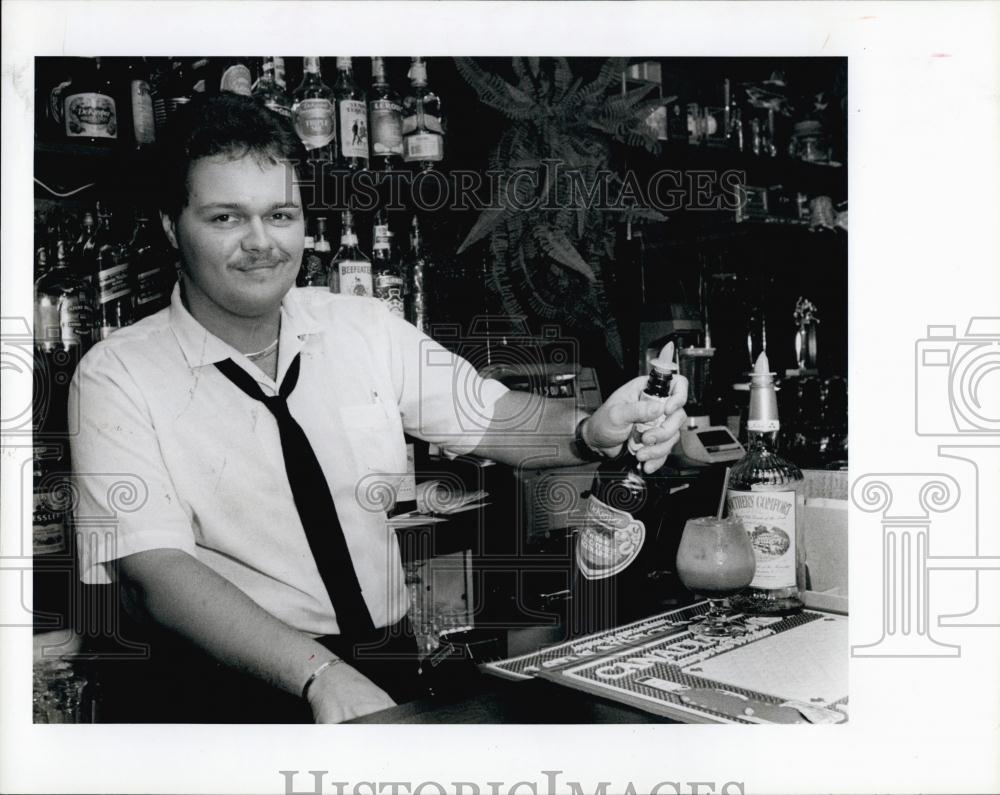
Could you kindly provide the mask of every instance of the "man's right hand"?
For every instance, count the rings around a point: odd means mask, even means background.
[[[308,691],[308,700],[316,723],[338,723],[382,710],[395,705],[394,701],[382,690],[356,669],[348,664],[342,662],[335,664],[320,674],[313,682]]]

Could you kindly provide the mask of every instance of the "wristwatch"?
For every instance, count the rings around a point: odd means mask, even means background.
[[[573,453],[580,459],[587,462],[600,461],[606,458],[603,454],[589,446],[583,438],[583,428],[584,424],[590,417],[590,415],[584,415],[578,422],[575,429],[574,436],[571,446]]]

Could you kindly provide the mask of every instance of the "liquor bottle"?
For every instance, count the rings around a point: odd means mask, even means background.
[[[75,58],[51,58],[36,60],[35,125],[34,133],[37,141],[60,142],[65,140],[65,125],[63,115],[64,93],[72,84],[74,75],[80,71],[76,64],[84,59]]]
[[[571,604],[571,633],[576,634],[599,631],[637,617],[650,606],[651,576],[656,570],[660,526],[665,516],[661,509],[663,492],[653,484],[636,455],[642,444],[642,434],[662,423],[665,417],[661,414],[656,421],[636,424],[620,455],[601,464],[596,472],[588,500],[586,518],[577,533]],[[673,373],[677,369],[673,359],[673,343],[668,343],[659,356],[650,363],[650,374],[640,400],[664,404],[669,396]]]
[[[191,77],[189,66],[183,59],[175,58],[170,61],[168,66],[160,72],[153,88],[153,98],[154,117],[157,135],[161,135],[176,115],[179,109],[190,102],[192,95]]]
[[[252,95],[267,108],[286,120],[291,118],[291,103],[285,90],[284,79],[284,68],[283,59],[278,56],[265,56],[262,60],[261,75],[253,87]]]
[[[110,69],[103,58],[86,59],[86,67],[81,70],[79,78],[68,88],[63,100],[63,116],[66,139],[100,146],[107,146],[117,143],[119,136],[118,102]]]
[[[353,229],[353,213],[345,210],[342,214],[342,231],[340,248],[331,267],[337,269],[339,276],[339,292],[344,295],[373,296],[372,271],[371,263],[358,247],[358,239]]]
[[[221,84],[221,76],[219,71],[213,67],[213,62],[208,58],[190,59],[188,74],[191,94],[217,94]]]
[[[65,509],[60,503],[65,501],[65,494],[60,501],[57,489],[53,489],[53,479],[58,461],[49,456],[53,454],[42,447],[36,447],[33,452],[33,534],[32,551],[35,556],[65,553],[69,551],[69,539]]]
[[[70,267],[69,246],[63,238],[59,236],[54,245],[54,262],[50,264],[45,246],[36,251],[36,270],[39,274],[34,286],[35,341],[41,351],[46,354],[71,351],[79,352],[91,342],[92,308],[93,297],[86,281]]]
[[[286,76],[285,58],[281,56],[272,56],[274,67],[274,77],[275,83],[284,96],[288,99]],[[289,108],[290,106],[290,98],[289,100]]]
[[[299,271],[296,277],[296,287],[316,286],[309,284],[309,274],[316,271],[318,267],[316,260],[315,249],[315,239],[312,235],[306,234],[304,238],[302,259]]]
[[[34,628],[36,632],[73,627],[74,616],[79,609],[80,590],[77,581],[71,530],[70,496],[71,492],[70,477],[60,449],[55,445],[36,445],[33,450],[33,523],[32,532]]]
[[[354,80],[351,57],[336,57],[338,76],[333,89],[337,108],[337,119],[340,131],[340,145],[338,161],[341,167],[351,170],[368,168],[369,152],[368,119],[365,93]]]
[[[406,276],[405,318],[413,325],[425,334],[429,334],[430,319],[428,310],[429,298],[427,290],[427,282],[429,263],[423,245],[417,216],[415,214],[411,222],[410,241],[410,258]]]
[[[135,224],[129,245],[133,271],[135,275],[135,319],[138,320],[153,314],[166,306],[169,300],[169,291],[172,286],[171,279],[172,264],[157,232],[150,222],[148,211],[139,208],[135,214]]]
[[[729,600],[735,609],[756,615],[788,615],[802,610],[802,593],[805,587],[805,552],[803,534],[804,479],[800,468],[775,452],[776,435],[780,427],[774,381],[765,352],[761,353],[756,360],[750,383],[750,405],[747,423],[748,441],[746,454],[731,470],[726,499],[729,515],[741,519],[753,543],[756,565],[754,580],[745,592]]]
[[[307,239],[307,248],[303,256],[303,264],[300,272],[301,282],[300,286],[307,287],[316,287],[326,290],[330,289],[332,250],[326,235],[327,218],[321,216],[316,219],[316,237]],[[308,244],[311,240],[312,245],[310,251]]]
[[[129,147],[139,149],[153,145],[155,141],[155,121],[153,100],[148,71],[145,58],[126,59],[123,81],[128,100],[122,114],[122,133]]]
[[[384,302],[391,313],[401,318],[405,317],[404,304],[404,293],[405,283],[392,244],[392,234],[384,217],[381,213],[377,216],[373,234],[373,247],[372,266],[375,296]]]
[[[403,160],[408,163],[412,162],[419,163],[424,171],[433,168],[434,163],[442,160],[444,151],[444,132],[440,98],[428,86],[426,62],[421,57],[413,57],[408,75],[411,83],[411,93],[404,99],[402,128],[403,140]]]
[[[94,213],[86,211],[83,216],[80,232],[71,247],[70,254],[72,266],[76,273],[90,284],[92,283],[93,275],[96,270],[95,264],[96,258],[96,248],[95,244],[96,228]]]
[[[132,323],[133,318],[133,290],[130,275],[129,250],[127,245],[114,230],[112,213],[107,207],[98,205],[98,225],[95,237],[96,261],[95,339],[105,340],[112,332]]]
[[[335,107],[332,89],[322,81],[319,57],[305,57],[304,62],[304,72],[302,81],[293,94],[292,119],[294,127],[311,160],[335,161],[336,147],[336,136]]]
[[[372,57],[372,83],[371,98],[368,102],[371,131],[372,167],[378,170],[391,170],[403,155],[402,129],[402,108],[399,96],[392,89],[387,79],[385,63],[383,57]]]
[[[252,75],[246,59],[240,58],[222,59],[222,62],[216,65],[219,71],[218,86],[219,91],[251,96],[252,92]]]

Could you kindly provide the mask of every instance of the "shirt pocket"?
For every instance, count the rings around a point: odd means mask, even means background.
[[[406,471],[406,456],[401,419],[397,407],[377,400],[371,403],[340,407],[340,414],[361,481],[359,485],[359,494],[377,494],[381,488],[388,486],[395,492]]]

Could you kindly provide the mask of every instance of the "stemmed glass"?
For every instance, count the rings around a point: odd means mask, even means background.
[[[731,518],[699,517],[687,520],[679,545],[676,562],[678,575],[686,588],[709,601],[710,609],[700,622],[692,625],[691,631],[697,634],[715,637],[729,637],[745,634],[745,627],[732,621],[724,602],[727,597],[734,595],[750,585],[755,574],[755,559],[750,539],[740,520]]]

